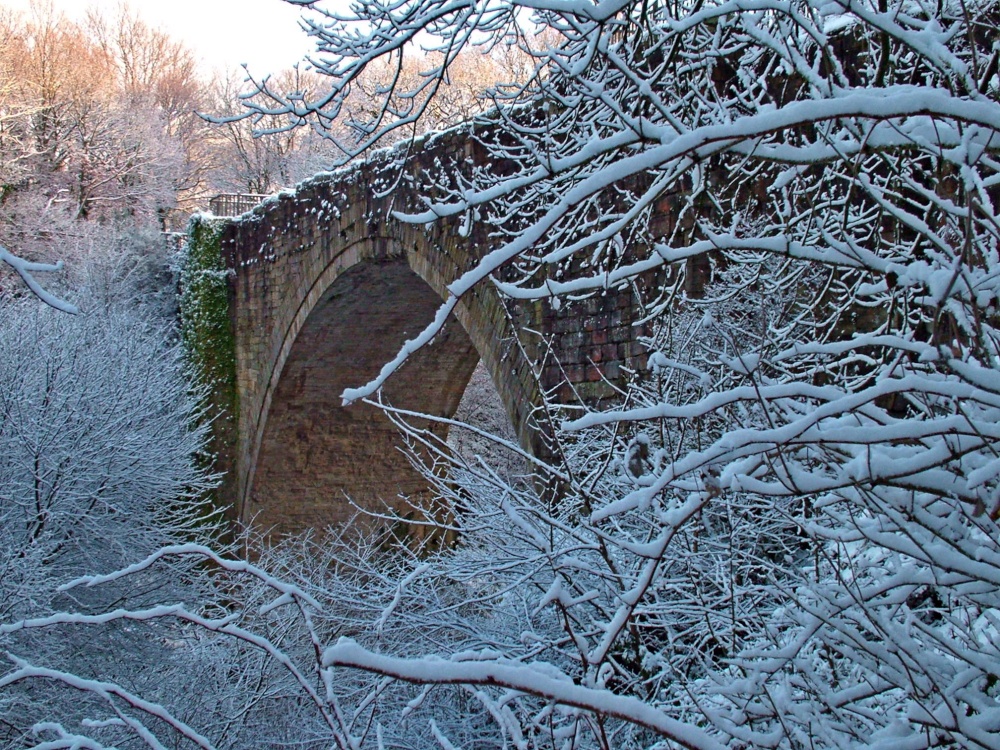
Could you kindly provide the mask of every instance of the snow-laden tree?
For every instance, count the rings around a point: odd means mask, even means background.
[[[428,342],[463,295],[490,282],[512,298],[562,302],[632,283],[648,308],[650,362],[613,411],[572,410],[553,433],[556,463],[525,456],[535,476],[516,483],[440,447],[437,460],[460,465],[437,485],[452,500],[458,544],[433,554],[336,560],[305,581],[224,563],[256,582],[233,635],[294,672],[302,696],[339,747],[596,747],[705,748],[996,747],[1000,742],[1000,543],[997,200],[1000,105],[996,2],[749,0],[665,3],[573,0],[402,1],[319,10],[309,23],[319,46],[313,65],[333,81],[328,94],[247,100],[261,114],[328,130],[349,100],[352,85],[375,60],[402,61],[407,44],[434,51],[414,91],[385,90],[384,105],[368,123],[352,123],[365,149],[421,116],[457,56],[473,45],[523,44],[537,64],[528,83],[492,89],[497,108],[470,131],[503,169],[459,171],[427,187],[427,205],[408,214],[417,223],[457,214],[487,222],[504,243],[451,285],[441,315],[416,341]],[[528,18],[558,42],[540,51],[526,43]],[[433,436],[410,429],[420,455],[435,455]],[[371,398],[384,378],[344,395]]]
[[[406,45],[418,44],[443,56],[444,64],[425,70],[409,100],[420,103],[448,78],[448,63],[465,49],[523,42],[525,19],[558,35],[558,45],[534,53],[538,72],[527,85],[492,89],[499,108],[476,133],[505,169],[456,175],[428,188],[428,203],[413,221],[463,214],[481,217],[509,240],[451,286],[446,310],[477,284],[493,282],[515,299],[576,297],[655,276],[659,282],[647,299],[663,337],[694,303],[683,296],[685,271],[713,272],[728,289],[711,286],[700,328],[652,355],[653,374],[613,412],[586,414],[565,424],[563,440],[581,447],[557,508],[506,513],[507,522],[533,527],[539,559],[570,561],[536,603],[562,612],[564,663],[552,658],[555,635],[536,651],[506,646],[487,664],[404,662],[343,643],[327,659],[421,682],[496,684],[614,715],[600,697],[630,695],[668,717],[673,709],[721,740],[751,746],[842,746],[871,743],[996,745],[997,466],[997,194],[1000,117],[996,3],[842,2],[540,2],[447,3],[416,0],[321,11],[310,27],[319,44],[314,66],[333,77],[330,93],[319,99],[276,97],[270,110],[323,127],[339,115],[354,82],[375,59],[402,60]],[[754,613],[733,617],[724,637],[695,632],[692,648],[726,645],[679,689],[666,642],[684,629],[650,612],[679,554],[696,524],[731,529],[734,516],[785,526],[768,551],[752,545],[731,578]],[[368,125],[366,147],[421,115],[420,105],[404,111],[394,90]],[[545,670],[525,665],[541,653],[596,703],[545,687]],[[629,719],[684,744],[702,741],[633,714]],[[628,476],[606,487],[598,479],[614,461]],[[712,300],[738,298],[740,315],[721,315]],[[579,565],[580,549],[592,550],[605,561]],[[619,654],[637,642],[634,668]],[[347,397],[374,394],[381,379]],[[749,304],[743,287],[770,302]],[[672,219],[648,226],[653,210]],[[679,602],[662,611],[679,617]],[[443,316],[420,339],[429,340]]]
[[[6,657],[0,672],[0,735],[5,746],[17,746],[36,720],[71,716],[80,705],[67,685],[44,687],[45,679],[8,683],[23,659],[38,668],[68,671],[82,678],[123,679],[135,686],[154,665],[167,661],[171,650],[161,642],[150,644],[127,629],[48,628],[28,633],[12,623],[46,617],[69,606],[84,612],[160,599],[167,592],[196,601],[207,589],[191,583],[192,573],[179,567],[159,579],[133,579],[129,586],[68,597],[57,590],[60,583],[85,573],[113,570],[139,559],[165,544],[208,536],[215,524],[206,514],[202,497],[213,482],[196,463],[205,438],[202,430],[194,427],[195,403],[183,376],[178,352],[165,343],[165,333],[151,317],[119,305],[70,316],[28,300],[3,304],[0,332],[0,637]]]
[[[151,329],[152,322],[121,307],[69,316],[41,307],[32,299],[4,305],[0,335],[0,442],[0,473],[4,499],[3,550],[14,560],[36,560],[39,564],[20,566],[29,583],[7,591],[17,576],[4,575],[4,612],[8,615],[24,600],[24,591],[44,588],[33,576],[63,577],[116,568],[186,534],[185,529],[196,528],[201,496],[210,483],[194,465],[205,435],[192,427],[195,410],[181,374],[178,353],[164,344],[164,332]]]

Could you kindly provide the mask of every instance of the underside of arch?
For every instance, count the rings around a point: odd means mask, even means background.
[[[399,431],[380,410],[365,404],[341,405],[341,391],[369,381],[398,351],[403,342],[419,333],[432,319],[442,300],[401,258],[359,263],[338,276],[311,310],[286,359],[266,417],[244,521],[279,534],[339,524],[350,519],[359,507],[378,512],[390,504],[398,510],[427,493],[427,484],[400,449]],[[419,351],[387,382],[382,395],[393,406],[446,418],[453,416],[480,355],[462,326],[452,319],[432,343]]]

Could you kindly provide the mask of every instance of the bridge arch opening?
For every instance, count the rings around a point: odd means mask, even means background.
[[[263,410],[255,460],[248,479],[241,520],[277,534],[324,528],[350,520],[359,507],[379,513],[389,506],[405,511],[406,498],[427,498],[427,482],[400,449],[402,442],[398,429],[381,410],[363,403],[342,407],[340,396],[343,389],[368,382],[396,353],[403,342],[426,327],[442,302],[439,293],[413,269],[404,256],[359,259],[354,265],[340,271],[309,309],[285,349],[284,361],[276,362],[271,391]],[[449,418],[455,415],[480,360],[480,352],[463,325],[452,317],[433,342],[416,353],[388,381],[382,391],[387,402],[401,409]],[[496,401],[483,381],[482,369],[473,386]],[[514,404],[505,404],[509,422],[517,418]],[[443,439],[447,431],[440,425],[430,428]]]

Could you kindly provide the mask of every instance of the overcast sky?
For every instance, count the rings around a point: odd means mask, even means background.
[[[310,51],[309,40],[297,24],[301,10],[278,0],[129,0],[129,4],[142,18],[188,44],[209,69],[235,69],[243,62],[249,63],[252,71],[258,73],[271,72],[289,67]],[[113,15],[122,0],[53,0],[55,7],[71,17],[82,18],[88,7],[97,7]],[[25,10],[48,0],[0,0],[0,5]]]

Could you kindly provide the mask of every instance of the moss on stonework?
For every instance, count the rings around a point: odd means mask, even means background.
[[[225,268],[221,250],[221,236],[228,220],[195,213],[188,225],[187,246],[180,273],[180,303],[181,335],[188,365],[194,378],[208,389],[205,407],[206,418],[211,420],[212,446],[213,455],[210,460],[215,470],[224,472],[230,467],[232,449],[236,441],[239,403],[236,382],[236,362],[235,341],[230,320],[228,280],[229,271]]]

